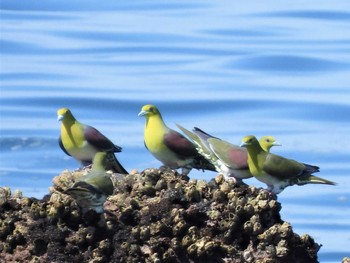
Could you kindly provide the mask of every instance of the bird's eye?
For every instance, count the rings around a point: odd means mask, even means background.
[[[270,139],[266,139],[266,142],[270,142]]]
[[[154,110],[153,106],[152,108],[151,106],[149,109],[150,112],[153,112]]]

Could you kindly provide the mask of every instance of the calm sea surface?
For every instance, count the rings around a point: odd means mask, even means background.
[[[64,154],[56,143],[60,128],[56,120],[56,110],[61,107],[69,107],[78,119],[97,128],[123,149],[118,158],[127,170],[161,166],[146,150],[143,144],[144,119],[137,117],[142,105],[152,103],[159,107],[168,126],[176,129],[175,122],[190,128],[197,126],[214,135],[238,145],[244,135],[253,134],[257,136],[274,135],[284,146],[271,149],[276,153],[321,167],[320,176],[338,182],[337,186],[311,185],[287,188],[279,197],[282,207],[282,218],[291,223],[298,234],[308,233],[323,245],[319,254],[320,262],[340,262],[343,257],[350,256],[350,18],[350,1],[231,1],[187,0],[117,1],[67,0],[35,1],[1,0],[0,25],[0,83],[1,87],[0,122],[0,185],[22,190],[26,196],[41,197],[47,193],[53,177],[65,169],[73,170],[79,166],[77,162]],[[209,180],[217,173],[192,171],[190,177]],[[258,186],[264,186],[252,178],[248,183]]]

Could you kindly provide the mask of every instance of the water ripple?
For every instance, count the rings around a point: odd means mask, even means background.
[[[118,11],[127,10],[139,11],[141,10],[145,11],[166,10],[191,9],[195,9],[202,8],[209,5],[205,4],[192,3],[185,1],[168,1],[163,3],[151,1],[102,1],[97,4],[94,0],[77,1],[63,0],[51,0],[49,4],[39,1],[26,1],[6,0],[2,0],[0,7],[1,9],[12,10],[20,10],[53,11],[101,11],[120,10]]]
[[[346,21],[350,20],[350,12],[340,11],[334,11],[312,10],[299,10],[297,11],[292,11],[270,12],[262,13],[258,14],[254,14],[254,16],[267,17],[280,17],[287,18],[285,17],[298,18],[314,19],[329,20],[338,21],[338,20],[342,21]]]
[[[248,38],[257,37],[266,37],[281,36],[282,34],[280,31],[279,33],[275,32],[267,31],[266,27],[264,30],[260,30],[236,29],[215,29],[203,31],[205,33],[207,33],[215,35],[223,36],[228,37],[226,36],[241,37],[250,37]]]
[[[17,41],[8,40],[0,39],[1,52],[4,54],[20,55],[23,54],[34,54],[38,55],[43,53],[47,54],[47,52],[44,52],[42,48],[38,45],[30,44]]]
[[[81,31],[77,30],[75,31],[69,30],[71,31],[63,31],[50,33],[55,36],[60,36],[72,38],[76,38],[80,40],[85,40],[102,41],[116,43],[125,42],[134,44],[137,43],[147,44],[152,43],[185,43],[198,41],[198,37],[192,36],[188,36],[172,34],[165,34],[167,33],[160,34],[140,32],[126,32],[108,32],[86,31]]]
[[[0,45],[2,48],[2,52],[13,55],[24,55],[24,54],[48,56],[57,55],[72,55],[97,54],[101,55],[108,54],[139,54],[137,53],[152,54],[195,55],[201,55],[217,57],[218,56],[233,56],[247,54],[247,51],[242,51],[226,49],[210,48],[197,47],[175,46],[177,45],[169,46],[163,46],[158,44],[150,46],[141,45],[114,47],[94,47],[92,48],[88,47],[72,48],[68,47],[66,48],[41,46],[41,44],[32,44],[8,40],[0,40]]]
[[[136,112],[143,104],[152,103],[156,104],[165,115],[173,115],[178,113],[178,110],[191,112],[191,115],[202,114],[201,115],[227,112],[231,111],[248,113],[249,112],[255,112],[255,117],[264,116],[271,110],[276,118],[286,116],[291,119],[316,120],[323,120],[326,118],[330,121],[342,123],[348,121],[348,116],[350,112],[350,105],[328,102],[329,103],[319,102],[313,102],[278,100],[279,101],[264,99],[265,100],[253,99],[228,99],[212,100],[208,98],[204,98],[200,100],[185,100],[175,97],[171,100],[164,101],[162,98],[154,98],[150,101],[148,98],[123,99],[92,96],[82,92],[78,92],[76,96],[65,97],[57,96],[54,98],[51,96],[44,96],[8,98],[2,102],[4,114],[11,114],[15,106],[20,112],[22,107],[27,108],[29,104],[34,109],[38,109],[34,105],[39,105],[48,109],[53,107],[58,108],[64,106],[74,105],[77,108],[88,110],[94,108],[94,114],[99,114],[99,112],[114,111],[122,108],[124,112]],[[44,114],[42,111],[35,110],[35,114]]]
[[[1,138],[0,139],[0,147],[1,151],[5,151],[32,150],[38,150],[49,149],[55,147],[57,147],[57,139],[47,139],[40,137],[3,137]]]
[[[40,20],[47,21],[62,21],[73,20],[77,20],[77,18],[71,15],[67,14],[60,13],[54,12],[47,13],[31,12],[23,11],[19,13],[17,12],[0,10],[1,19],[4,20],[20,20],[37,21],[35,20],[42,21]]]
[[[344,224],[325,223],[318,223],[320,224],[314,223],[307,223],[303,222],[302,224],[297,223],[293,223],[293,227],[298,228],[318,229],[321,229],[325,231],[349,231],[350,229],[350,225]]]
[[[2,81],[9,80],[19,81],[22,80],[30,80],[39,79],[44,80],[42,79],[49,80],[60,80],[62,79],[69,80],[75,79],[78,78],[72,75],[54,73],[34,72],[24,72],[8,73],[4,73],[0,72],[0,77]],[[24,91],[29,88],[31,87],[24,87],[23,90]],[[38,89],[37,85],[35,88]]]
[[[263,56],[259,56],[244,58],[229,63],[229,66],[236,69],[255,70],[271,72],[299,72],[297,73],[328,71],[344,70],[349,68],[349,64],[341,62],[317,58],[313,58],[304,56],[282,55],[265,55]]]

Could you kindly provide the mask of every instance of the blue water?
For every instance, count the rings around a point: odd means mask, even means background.
[[[117,157],[128,170],[160,166],[159,162],[152,157],[143,146],[143,133],[144,119],[136,117],[143,104],[154,103],[159,107],[168,126],[176,129],[175,122],[189,128],[197,126],[214,135],[238,145],[244,135],[253,134],[257,136],[274,135],[284,146],[272,149],[276,153],[321,167],[320,176],[338,182],[337,186],[311,185],[287,188],[279,197],[282,207],[282,218],[291,223],[298,234],[308,233],[323,245],[319,253],[320,262],[340,262],[343,257],[350,256],[350,88],[350,2],[338,0],[330,1],[231,1],[187,0],[165,1],[73,1],[63,0],[37,1],[1,0],[0,27],[0,73],[1,97],[0,114],[1,134],[0,185],[22,190],[25,195],[39,198],[47,193],[53,177],[65,169],[74,170],[79,164],[67,156],[58,148],[57,139],[60,127],[56,120],[56,110],[61,107],[69,107],[78,119],[97,128],[124,150]],[[210,180],[217,173],[192,171],[190,177]],[[258,186],[264,186],[251,178],[248,183]]]

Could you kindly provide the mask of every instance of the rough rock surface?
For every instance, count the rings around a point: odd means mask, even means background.
[[[124,177],[112,175],[115,185],[114,195],[110,196],[105,203],[105,213],[100,215],[93,211],[89,211],[83,214],[72,198],[60,192],[70,185],[86,171],[65,172],[54,178],[51,193],[40,200],[24,197],[19,192],[11,194],[10,189],[0,188],[0,258],[6,262],[188,262],[294,262],[317,262],[317,253],[320,247],[309,235],[300,236],[294,233],[290,224],[282,220],[279,213],[281,205],[276,199],[265,191],[251,186],[238,186],[219,175],[209,182],[190,179],[165,168],[159,169],[147,169],[140,173],[136,171]]]

